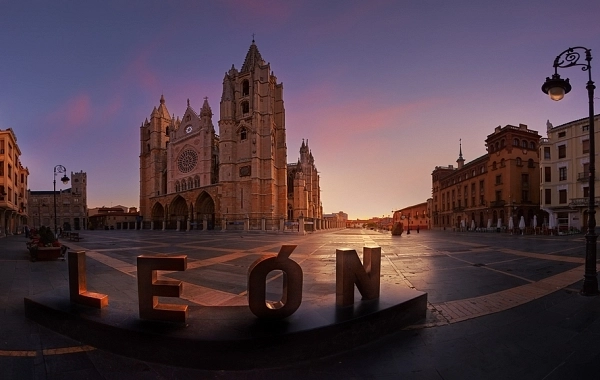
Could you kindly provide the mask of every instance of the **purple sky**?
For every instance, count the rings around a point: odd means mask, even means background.
[[[557,125],[588,116],[586,75],[577,68],[561,69],[561,76],[571,78],[572,92],[561,102],[552,102],[539,90],[546,76],[551,76],[554,57],[569,47],[579,45],[591,48],[597,65],[600,60],[600,0],[408,1],[388,0],[302,1],[253,0],[243,1],[26,1],[0,0],[0,129],[14,128],[22,154],[22,163],[30,169],[29,185],[32,190],[52,190],[53,166],[62,164],[70,171],[88,172],[88,207],[118,205],[139,206],[139,128],[164,93],[169,112],[182,116],[188,99],[197,111],[207,95],[217,126],[223,75],[233,64],[240,69],[255,32],[256,46],[284,86],[288,153],[288,162],[296,162],[302,138],[308,138],[320,174],[324,213],[346,211],[351,219],[392,214],[391,210],[426,201],[431,195],[431,173],[436,165],[457,164],[459,137],[466,162],[485,154],[484,140],[498,125],[525,123],[545,136],[546,119]],[[600,65],[593,67],[594,79],[600,83]]]

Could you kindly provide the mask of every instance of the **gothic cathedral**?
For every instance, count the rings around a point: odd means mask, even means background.
[[[225,74],[220,105],[219,134],[215,130],[212,120],[212,110],[206,97],[198,114],[188,100],[187,107],[181,118],[169,115],[163,95],[159,105],[142,124],[140,131],[140,213],[143,221],[142,228],[187,230],[216,228],[278,230],[284,228],[284,221],[290,222],[300,217],[308,218],[318,229],[322,220],[319,177],[308,143],[303,141],[297,163],[287,164],[287,153],[283,88],[271,70],[270,65],[263,60],[253,40],[240,71],[233,66]]]

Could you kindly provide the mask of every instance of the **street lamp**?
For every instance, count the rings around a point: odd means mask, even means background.
[[[56,193],[56,175],[60,173],[64,174],[63,175],[61,179],[61,180],[63,184],[67,184],[69,182],[69,178],[66,175],[66,169],[63,165],[58,165],[54,167],[54,182],[53,180],[54,190],[53,194],[54,196],[54,225],[55,235],[57,236],[58,232],[57,225],[57,214]]]
[[[599,295],[596,265],[596,256],[597,236],[595,232],[596,223],[595,218],[595,154],[594,111],[594,92],[595,86],[591,76],[591,50],[580,46],[567,49],[557,56],[553,65],[555,72],[551,78],[547,77],[545,82],[542,87],[542,91],[550,96],[552,100],[559,101],[572,89],[568,78],[563,80],[557,72],[557,68],[566,68],[574,66],[582,66],[582,71],[588,71],[588,81],[586,87],[588,92],[589,108],[589,190],[588,213],[588,228],[585,236],[586,242],[585,270],[583,287],[580,293],[587,296]],[[585,54],[585,58],[580,62],[582,55],[582,50]]]

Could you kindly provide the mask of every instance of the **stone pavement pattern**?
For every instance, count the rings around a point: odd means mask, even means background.
[[[185,281],[182,302],[203,305],[244,305],[247,267],[263,253],[276,253],[282,244],[299,244],[291,257],[302,266],[305,279],[304,299],[335,291],[335,248],[349,247],[361,252],[364,245],[382,246],[382,282],[428,291],[429,309],[426,321],[364,347],[312,363],[299,363],[290,367],[239,371],[208,371],[168,366],[131,359],[90,347],[41,327],[25,318],[23,311],[23,298],[67,286],[67,264],[61,261],[29,263],[23,235],[0,239],[0,374],[7,379],[102,378],[311,378],[506,379],[573,379],[589,376],[596,378],[600,372],[600,297],[583,297],[578,294],[583,273],[584,237],[580,235],[566,237],[524,236],[489,233],[461,233],[426,231],[398,237],[367,230],[340,230],[304,236],[269,234],[127,231],[84,231],[80,243],[66,243],[73,249],[87,251],[88,290],[109,294],[111,304],[129,305],[137,311],[136,256],[142,254],[188,254],[188,269],[184,272],[161,272],[163,276]],[[268,291],[277,288],[276,278]]]

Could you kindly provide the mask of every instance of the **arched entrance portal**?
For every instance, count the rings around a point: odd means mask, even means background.
[[[215,221],[215,205],[213,200],[209,194],[205,192],[202,192],[196,201],[195,206],[196,213],[195,216],[195,221],[198,225],[198,226],[202,225],[202,229],[214,230]],[[205,221],[207,225],[204,225]]]
[[[157,202],[153,207],[151,213],[151,221],[154,223],[153,228],[156,229],[162,229],[162,223],[164,219],[165,213],[164,207],[161,204]]]
[[[187,203],[184,198],[178,195],[173,201],[169,209],[170,213],[170,217],[167,226],[168,229],[176,229],[178,220],[180,222],[179,227],[180,229],[185,230],[186,228],[188,216],[188,207]]]

